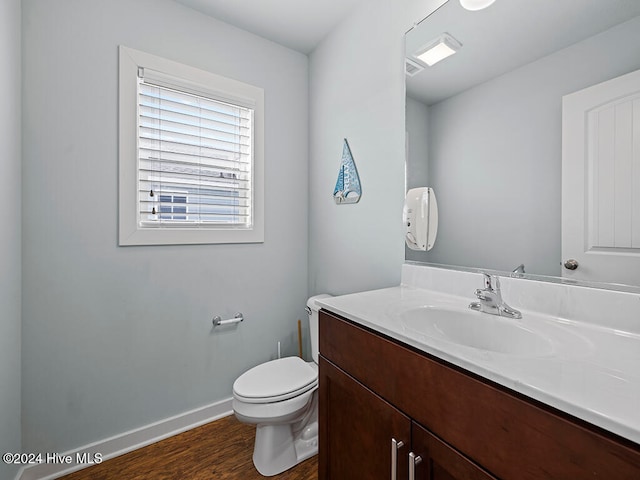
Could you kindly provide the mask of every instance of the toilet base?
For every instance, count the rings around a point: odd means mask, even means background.
[[[318,423],[316,421],[307,426],[305,430],[300,437],[294,441],[297,458],[297,464],[317,454],[318,452]]]
[[[262,476],[273,476],[283,472],[318,453],[318,441],[317,434],[308,438],[301,437],[292,440],[291,425],[257,425],[253,461],[256,469]],[[317,422],[314,428],[317,432]]]
[[[283,472],[303,461],[317,454],[318,450],[317,395],[314,395],[312,402],[302,420],[296,423],[282,424],[257,424],[253,458],[253,462],[256,469],[262,476],[273,476]]]

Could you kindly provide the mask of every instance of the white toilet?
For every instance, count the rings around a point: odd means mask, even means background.
[[[298,357],[287,357],[263,363],[245,372],[233,384],[233,409],[237,418],[242,422],[256,425],[256,436],[253,457],[254,464],[259,473],[265,476],[272,476],[283,472],[317,453],[318,447],[318,365],[318,306],[315,300],[331,296],[325,294],[312,297],[307,302],[313,362],[306,362]]]

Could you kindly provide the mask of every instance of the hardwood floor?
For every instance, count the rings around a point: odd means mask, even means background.
[[[62,480],[251,480],[265,479],[255,469],[252,462],[253,444],[256,426],[242,424],[233,415],[170,438],[60,478]],[[276,480],[317,480],[317,455],[279,475],[270,478]]]

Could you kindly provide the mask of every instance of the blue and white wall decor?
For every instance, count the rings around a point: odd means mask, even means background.
[[[342,156],[340,168],[336,184],[333,195],[334,199],[337,204],[352,203],[357,203],[361,196],[361,189],[359,177],[349,145],[346,138],[344,140]]]

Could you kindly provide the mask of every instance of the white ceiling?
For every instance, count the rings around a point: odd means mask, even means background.
[[[310,53],[320,42],[361,0],[175,0],[180,3],[225,22],[290,48],[306,54]]]
[[[640,0],[498,0],[484,11],[471,12],[464,10],[457,1],[449,1],[406,35],[406,48],[408,57],[445,31],[450,34],[463,44],[460,52],[406,80],[407,93],[412,97],[430,105],[485,81],[529,63],[612,27],[622,22],[640,15]],[[611,48],[612,55],[625,45],[616,45]]]

